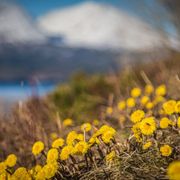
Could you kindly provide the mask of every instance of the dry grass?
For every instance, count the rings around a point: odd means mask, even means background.
[[[175,128],[170,131],[166,130],[162,132],[158,128],[156,135],[153,139],[156,143],[154,148],[146,151],[142,150],[142,144],[137,143],[132,136],[130,131],[131,123],[127,120],[123,123],[119,121],[119,115],[125,115],[126,119],[129,119],[130,111],[127,115],[118,113],[116,109],[111,116],[105,113],[107,106],[112,106],[115,110],[117,103],[121,98],[126,99],[129,95],[130,89],[135,86],[143,87],[147,83],[152,83],[155,85],[163,83],[167,84],[168,93],[166,98],[180,100],[180,82],[179,77],[180,73],[179,69],[180,65],[180,54],[173,54],[170,59],[161,62],[149,64],[128,68],[116,75],[111,75],[106,78],[107,82],[110,82],[115,91],[109,91],[109,96],[104,103],[96,107],[94,114],[96,119],[97,113],[102,125],[106,123],[116,128],[117,132],[116,141],[113,148],[121,150],[117,154],[116,160],[115,160],[110,164],[106,164],[104,159],[97,160],[96,166],[92,165],[87,168],[86,161],[82,161],[82,166],[80,165],[79,171],[70,172],[73,167],[73,163],[69,166],[67,171],[59,171],[63,176],[58,175],[53,179],[80,179],[84,180],[103,179],[138,179],[145,179],[149,180],[158,179],[167,179],[166,173],[166,169],[169,163],[176,159],[180,159],[180,140],[179,133]],[[31,167],[34,159],[31,152],[31,145],[37,140],[42,140],[46,146],[50,146],[51,140],[49,139],[51,132],[56,132],[61,137],[65,137],[70,130],[78,130],[78,126],[79,122],[75,119],[73,128],[63,128],[62,121],[60,114],[64,112],[56,107],[51,98],[48,97],[44,99],[33,98],[22,104],[17,105],[9,118],[0,121],[2,131],[0,133],[0,159],[4,159],[9,154],[13,152],[19,157],[19,163],[27,167]],[[163,158],[162,157],[158,150],[161,143],[157,146],[156,142],[170,143],[173,148],[173,156]],[[103,146],[100,148],[104,149],[104,153],[107,153],[108,148]],[[158,118],[157,113],[154,114]]]

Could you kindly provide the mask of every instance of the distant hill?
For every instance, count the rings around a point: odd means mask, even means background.
[[[76,71],[80,71],[82,70],[90,73],[97,72],[104,72],[113,69],[117,69],[116,58],[119,53],[108,51],[101,51],[89,49],[77,48],[61,47],[57,47],[50,45],[43,45],[21,44],[15,46],[8,44],[1,44],[0,49],[0,81],[5,81],[25,80],[33,78],[37,78],[43,80],[49,80],[58,81],[66,79],[72,74]]]
[[[84,3],[79,5],[51,12],[36,20],[31,19],[23,9],[14,4],[4,3],[0,2],[0,81],[17,81],[37,78],[43,81],[62,81],[66,79],[72,74],[77,71],[85,71],[89,73],[97,72],[100,73],[113,71],[123,67],[123,63],[130,63],[141,60],[154,59],[155,54],[161,55],[163,51],[159,51],[163,46],[163,42],[170,42],[166,39],[163,39],[159,33],[147,24],[139,19],[133,17],[128,14],[113,7],[93,2]]]

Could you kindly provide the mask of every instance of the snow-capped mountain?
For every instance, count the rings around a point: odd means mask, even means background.
[[[5,3],[1,3],[0,6],[0,43],[41,43],[45,41],[46,39],[42,32],[38,29],[36,25],[26,13],[19,7],[13,4]]]
[[[60,35],[64,37],[64,41],[67,45],[77,47],[100,48],[109,48],[135,50],[142,50],[153,49],[151,48],[162,46],[162,40],[164,43],[164,38],[162,38],[160,34],[147,24],[139,19],[132,16],[116,8],[109,5],[100,4],[93,2],[86,2],[81,4],[80,4],[66,8],[53,11],[43,16],[38,19],[39,26],[43,30],[49,35]]]
[[[158,50],[162,47],[162,41],[164,41],[160,34],[147,24],[113,7],[95,3],[85,3],[75,6],[63,9],[57,10],[41,17],[37,20],[32,19],[18,6],[10,4],[2,4],[0,1],[0,81],[15,81],[31,79],[32,77],[36,77],[41,80],[46,81],[53,80],[60,81],[65,80],[77,71],[84,71],[90,73],[96,73],[109,72],[120,69],[124,64],[142,60],[146,61],[149,57],[154,59],[154,55],[165,54]]]

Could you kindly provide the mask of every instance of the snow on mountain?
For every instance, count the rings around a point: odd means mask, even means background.
[[[157,31],[147,24],[139,19],[132,16],[120,10],[108,5],[100,4],[93,2],[86,2],[84,3],[66,8],[53,11],[43,16],[38,19],[39,26],[49,35],[59,35],[63,36],[64,40],[67,45],[78,47],[105,48],[113,48],[117,49],[121,48],[131,50],[142,50],[153,49],[151,48],[162,46],[162,42],[164,40]]]
[[[44,42],[46,38],[45,37],[38,29],[29,16],[27,16],[21,8],[13,4],[3,3],[1,3],[0,6],[0,43],[4,42],[9,43],[16,43],[33,42],[40,43]]]

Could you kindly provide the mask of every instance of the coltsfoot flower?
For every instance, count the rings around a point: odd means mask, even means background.
[[[77,143],[74,148],[74,154],[82,155],[87,153],[89,147],[87,143],[83,141],[81,141]]]
[[[126,107],[126,102],[124,101],[120,101],[118,104],[118,109],[120,110],[124,110]]]
[[[168,126],[172,124],[172,121],[166,117],[165,117],[161,119],[160,122],[160,128],[164,129],[167,128],[168,128]]]
[[[37,164],[34,168],[36,173],[38,173],[42,168],[42,166]]]
[[[151,102],[147,102],[146,107],[146,109],[151,110],[154,106],[155,105]]]
[[[107,144],[111,142],[110,141],[113,139],[114,135],[113,132],[109,131],[108,131],[104,133],[103,132],[102,138],[103,142]]]
[[[94,119],[93,121],[93,125],[98,126],[100,122],[99,121],[98,119]]]
[[[113,113],[113,108],[111,107],[107,107],[106,112],[109,116],[110,115]]]
[[[116,156],[116,155],[115,151],[112,151],[108,154],[107,154],[105,158],[107,163],[112,162]]]
[[[17,158],[15,154],[12,154],[8,155],[5,161],[5,162],[8,167],[14,167],[16,165],[17,159]]]
[[[175,108],[176,113],[180,113],[180,101],[177,101]]]
[[[171,165],[168,166],[167,173],[170,180],[180,180],[180,161],[175,161],[169,164]]]
[[[143,146],[143,150],[149,149],[152,145],[152,143],[153,142],[150,141],[146,142]]]
[[[174,100],[168,100],[170,101],[165,101],[167,102],[163,103],[163,108],[166,114],[170,115],[174,113],[175,113],[176,101]]]
[[[138,110],[134,111],[131,115],[130,118],[133,123],[136,123],[140,121],[144,118],[145,114],[144,111],[140,110]]]
[[[5,162],[0,162],[0,174],[7,172],[6,171],[7,166]]]
[[[137,88],[133,88],[131,91],[131,96],[135,98],[139,97],[141,94],[141,89],[136,87]]]
[[[32,148],[32,152],[35,156],[41,153],[44,149],[44,143],[40,141],[36,141],[38,142],[35,142]]]
[[[32,179],[26,168],[22,167],[19,167],[13,174],[11,178],[14,180],[17,180],[19,179],[22,180],[20,179],[25,180],[32,180]]]
[[[140,129],[142,133],[142,134],[147,135],[152,135],[156,129],[156,124],[154,118],[155,117],[147,117],[149,118],[144,118],[140,123]]]
[[[164,145],[160,147],[160,151],[162,155],[163,156],[170,156],[172,152],[172,148],[168,145]]]
[[[150,99],[148,96],[143,96],[140,101],[143,106],[147,104]]]
[[[178,117],[177,121],[177,125],[180,129],[180,117]]]
[[[87,132],[91,130],[92,128],[91,124],[89,123],[83,123],[85,124],[81,125],[81,130]]]
[[[158,86],[155,91],[155,94],[159,96],[165,96],[166,94],[166,87],[163,83],[162,85]]]
[[[64,147],[63,148],[60,154],[60,159],[63,160],[67,160],[72,153],[73,151],[73,147],[74,146],[68,145]]]
[[[132,108],[136,105],[135,99],[133,98],[128,98],[126,102],[127,103],[127,107]]]
[[[42,169],[45,173],[45,179],[50,179],[55,176],[56,173],[58,169],[58,165],[57,162],[52,162],[54,163],[49,163],[45,165]]]
[[[73,120],[69,118],[65,119],[63,122],[63,126],[66,127],[74,125],[73,124]]]
[[[54,148],[58,148],[63,146],[64,144],[64,139],[60,138],[56,139],[54,142],[53,140],[52,147]]]
[[[66,143],[69,145],[73,145],[74,142],[78,135],[76,132],[77,131],[73,131],[69,132],[69,133],[66,138]]]
[[[154,89],[154,87],[152,85],[148,84],[145,86],[145,94],[149,95],[153,93]]]
[[[54,140],[58,138],[58,137],[57,133],[54,132],[50,134],[51,139]]]
[[[57,149],[53,148],[52,148],[48,151],[47,156],[46,162],[48,163],[52,163],[57,161],[58,159],[59,153]]]

